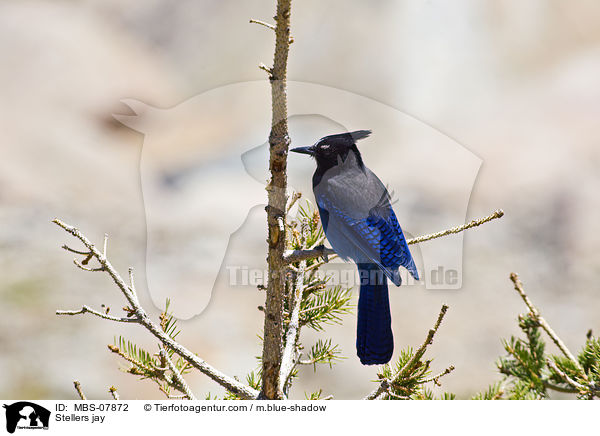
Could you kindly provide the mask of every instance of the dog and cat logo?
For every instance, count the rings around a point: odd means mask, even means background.
[[[10,433],[14,433],[16,429],[48,429],[51,412],[47,409],[34,403],[25,401],[21,401],[8,405],[4,405],[6,417],[6,430]]]

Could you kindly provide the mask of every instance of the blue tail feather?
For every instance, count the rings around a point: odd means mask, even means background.
[[[384,364],[390,361],[393,353],[394,344],[392,331],[387,280],[380,268],[375,265],[367,264],[358,264],[361,281],[358,308],[357,333],[357,354],[362,364],[367,365]]]

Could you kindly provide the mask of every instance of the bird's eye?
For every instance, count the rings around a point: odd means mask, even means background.
[[[331,146],[328,144],[323,144],[319,147],[322,149],[327,149]]]

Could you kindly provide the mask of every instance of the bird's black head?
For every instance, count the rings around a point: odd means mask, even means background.
[[[289,150],[298,153],[307,154],[313,156],[317,162],[317,167],[322,171],[326,170],[335,166],[341,161],[345,161],[349,153],[353,153],[359,166],[364,167],[361,156],[355,141],[366,138],[371,134],[371,130],[359,130],[356,131],[326,136],[317,141],[314,145],[305,147],[299,147]]]

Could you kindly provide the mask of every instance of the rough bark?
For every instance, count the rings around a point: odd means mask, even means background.
[[[268,255],[267,259],[269,274],[265,307],[264,340],[262,360],[263,370],[262,374],[263,382],[261,397],[268,399],[282,399],[283,394],[279,380],[283,341],[282,305],[285,276],[285,266],[284,257],[286,234],[285,221],[287,178],[287,157],[290,140],[288,133],[286,84],[287,64],[290,41],[290,18],[291,0],[278,0],[277,7],[275,31],[276,39],[274,61],[269,77],[272,91],[272,124],[269,138],[270,152],[270,167],[271,179],[267,188],[268,194],[267,218],[268,226]]]

